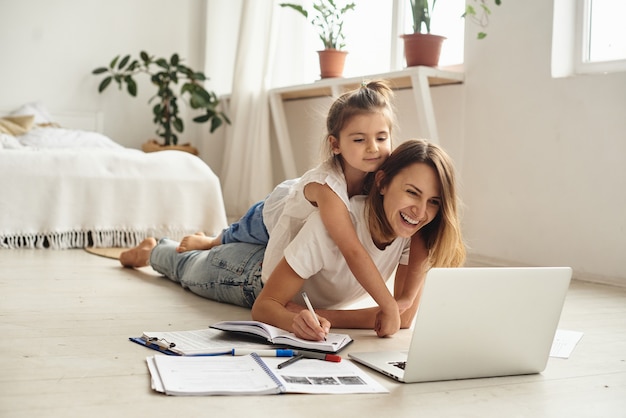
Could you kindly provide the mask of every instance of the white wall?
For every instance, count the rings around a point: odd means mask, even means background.
[[[438,87],[432,90],[441,143],[453,157],[460,175],[464,208],[464,234],[473,258],[495,265],[565,265],[573,267],[577,278],[626,285],[626,269],[622,261],[626,253],[626,73],[553,79],[551,75],[552,1],[528,0],[523,2],[506,2],[494,11],[486,40],[474,40],[474,28],[468,24],[465,65],[466,81],[463,86]],[[326,108],[324,102],[311,100],[289,103],[286,110],[291,119],[291,135],[299,152],[296,158],[300,169],[308,158],[318,157],[310,151],[319,141],[320,114]],[[408,92],[402,91],[397,94],[400,125],[399,139],[413,137],[412,103]]]
[[[553,79],[550,74],[551,51],[552,1],[529,0],[522,2],[508,1],[494,11],[486,40],[469,39],[466,45],[466,84],[432,89],[441,142],[453,157],[459,170],[465,207],[464,230],[471,253],[498,264],[571,265],[577,278],[626,283],[626,270],[621,261],[626,251],[626,90],[626,73]],[[210,57],[212,49],[204,43],[204,33],[216,30],[203,26],[207,12],[219,13],[224,0],[0,0],[0,108],[13,108],[27,101],[42,100],[53,111],[104,111],[105,133],[124,145],[138,148],[154,131],[148,99],[154,93],[146,81],[140,85],[140,97],[134,99],[110,90],[102,96],[97,93],[98,78],[90,74],[92,69],[107,63],[115,54],[139,52],[142,48],[153,54],[168,55],[178,51],[194,69],[203,67],[206,47],[211,60],[208,87],[221,92],[229,91],[230,78],[221,75],[220,58],[229,69],[233,62],[224,45],[231,41],[224,35],[220,57]],[[298,150],[296,158],[300,171],[317,159],[327,101],[319,100],[289,102],[286,111],[291,118],[290,129]],[[222,149],[219,136],[210,138],[203,127],[189,125],[184,139],[201,146],[204,159],[219,174]],[[400,125],[398,138],[410,138],[414,129],[410,93],[405,90],[397,94]],[[225,17],[226,30],[232,27],[232,16]]]
[[[568,265],[575,268],[575,276],[602,281],[618,281],[626,285],[626,216],[626,73],[582,76],[558,79],[551,78],[552,1],[528,0],[523,2],[507,1],[493,13],[487,40],[466,42],[465,151],[463,161],[464,198],[467,205],[465,233],[473,253],[495,259],[534,265]]]
[[[98,94],[97,87],[102,78],[91,75],[93,68],[107,66],[114,56],[129,54],[137,56],[142,49],[153,55],[169,57],[174,51],[187,60],[186,64],[197,70],[203,69],[205,0],[106,0],[0,0],[0,109],[11,109],[29,101],[41,100],[52,112],[77,111],[102,111],[104,115],[104,133],[126,146],[138,148],[148,139],[154,137],[151,109],[146,103],[156,92],[146,75],[138,75],[139,93],[135,99],[111,85],[104,94]],[[182,142],[195,141],[197,127],[189,123]],[[210,80],[210,86],[220,80]]]

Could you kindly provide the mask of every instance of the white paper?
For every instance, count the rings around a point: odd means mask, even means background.
[[[332,394],[365,393],[389,393],[387,389],[351,361],[345,358],[339,363],[313,359],[302,359],[281,369],[276,366],[287,359],[263,357],[264,361],[270,368],[287,389],[287,393]]]
[[[154,338],[167,344],[173,343],[176,345],[170,350],[182,355],[197,355],[214,353],[221,354],[232,351],[233,348],[266,349],[268,348],[267,344],[249,341],[235,335],[214,329],[206,328],[206,329],[183,331],[168,331],[164,332],[152,331],[147,331],[143,333],[144,337]]]
[[[165,389],[162,382],[155,363],[154,360],[154,356],[146,358],[147,365],[150,373],[151,379],[151,388],[158,392],[165,393]]]
[[[569,358],[575,347],[582,337],[584,332],[573,331],[567,330],[557,330],[556,332],[550,352],[550,357],[563,358]]]
[[[281,369],[276,367],[288,358],[263,357],[261,363],[256,363],[251,356],[220,356],[198,357],[170,356],[159,355],[147,358],[147,364],[152,378],[151,385],[153,390],[172,395],[218,395],[272,394],[280,392],[279,383],[274,381],[262,368],[267,367],[282,385],[286,393],[330,394],[369,393],[389,393],[387,389],[349,360],[345,359],[338,363],[312,359],[302,359]]]
[[[229,355],[219,356],[194,357],[161,355],[152,357],[156,371],[156,375],[150,370],[153,380],[153,384],[156,391],[158,386],[154,381],[158,375],[165,393],[169,395],[241,395],[279,393],[280,389],[271,377],[263,369],[251,355],[234,357]],[[150,368],[150,361],[147,362]]]

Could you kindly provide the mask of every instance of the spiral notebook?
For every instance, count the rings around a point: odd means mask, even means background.
[[[276,366],[285,359],[273,357],[262,358],[255,353],[244,356],[222,356],[200,357],[170,356],[159,355],[146,358],[152,381],[152,387],[155,391],[175,396],[244,395],[264,395],[286,393],[306,393],[315,394],[384,393],[389,392],[376,381],[353,363],[346,361],[337,363],[312,359],[303,359],[287,367],[280,369]]]

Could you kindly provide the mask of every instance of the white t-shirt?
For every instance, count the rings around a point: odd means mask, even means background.
[[[364,297],[367,293],[358,282],[351,272],[343,256],[323,225],[319,212],[316,211],[310,215],[307,221],[296,236],[284,251],[284,256],[289,264],[299,276],[306,279],[302,290],[306,291],[313,305],[322,309],[340,309]],[[378,249],[372,240],[365,214],[365,196],[355,196],[350,199],[350,204],[352,208],[351,217],[359,239],[377,267],[382,277],[389,280],[398,264],[408,264],[410,245],[410,238],[397,238],[383,250]],[[299,295],[294,300],[299,302]]]
[[[292,180],[288,180],[277,186],[265,200],[263,211],[263,221],[268,231],[270,237],[266,250],[263,263],[262,275],[263,281],[267,280],[277,264],[282,259],[284,250],[300,230],[308,217],[318,209],[304,197],[304,189],[307,184],[314,182],[328,185],[341,199],[350,212],[350,205],[345,177],[340,165],[331,158],[305,173],[302,177]]]

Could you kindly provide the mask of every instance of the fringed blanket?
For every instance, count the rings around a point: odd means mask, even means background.
[[[217,234],[227,223],[219,179],[203,161],[193,155],[178,151],[164,151],[147,154],[133,149],[41,149],[26,148],[0,151],[0,248],[43,248],[62,249],[88,247],[132,247],[148,236],[180,239],[184,235],[202,231],[208,234]]]

